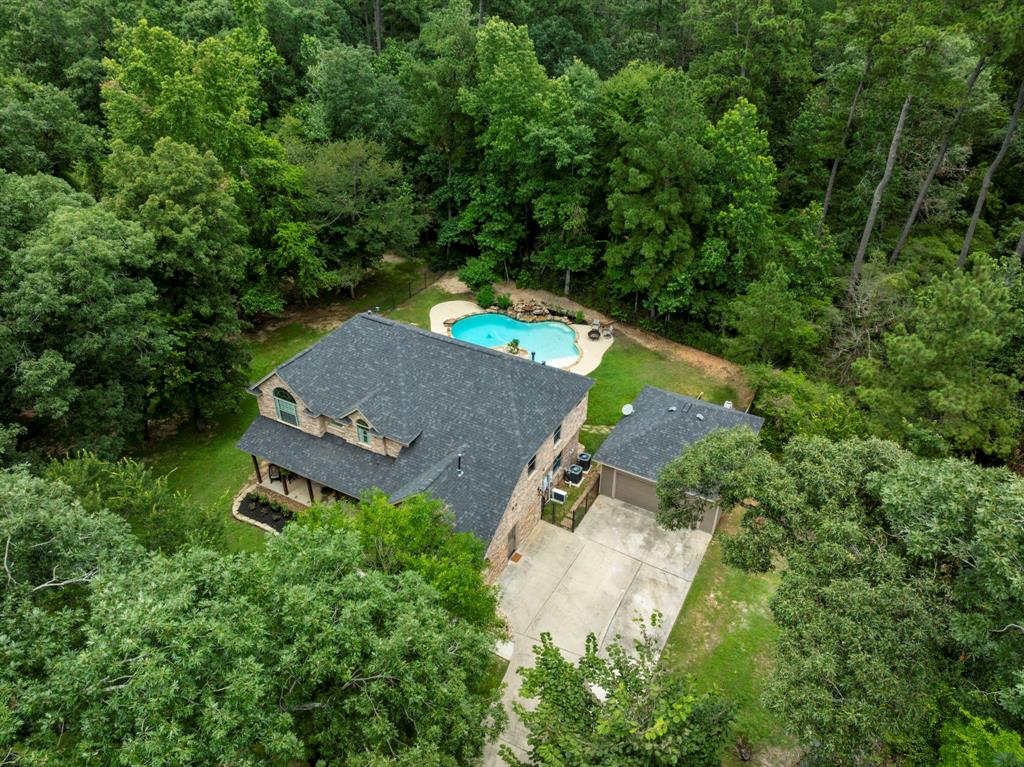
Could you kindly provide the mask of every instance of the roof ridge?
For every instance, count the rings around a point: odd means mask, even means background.
[[[448,343],[472,351],[489,355],[511,363],[522,363],[537,366],[561,374],[576,376],[593,381],[590,377],[561,368],[536,362],[500,351],[432,331],[413,325],[381,316],[371,312],[365,312],[353,316],[351,319],[364,319],[391,326],[397,329],[417,334],[429,340]]]

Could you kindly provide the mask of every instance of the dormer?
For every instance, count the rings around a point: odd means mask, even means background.
[[[275,372],[267,376],[251,389],[256,396],[261,415],[318,436],[322,435],[323,431],[319,420],[308,408],[305,401]]]
[[[340,418],[333,418],[325,417],[326,421],[325,427],[327,432],[335,435],[350,443],[379,454],[394,457],[398,455],[403,445],[394,439],[390,439],[375,428],[371,420],[357,409]]]

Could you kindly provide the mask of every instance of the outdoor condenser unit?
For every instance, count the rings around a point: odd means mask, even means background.
[[[558,488],[552,488],[550,495],[550,501],[554,503],[563,504],[567,498],[567,492]]]

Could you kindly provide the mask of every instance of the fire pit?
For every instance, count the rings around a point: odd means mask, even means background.
[[[601,336],[600,330],[596,329],[597,328],[593,328],[588,331],[588,338],[591,340],[599,340]]]

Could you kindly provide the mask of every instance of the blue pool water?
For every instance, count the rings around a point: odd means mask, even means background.
[[[464,318],[453,324],[451,331],[454,338],[477,345],[493,348],[506,345],[514,339],[518,339],[521,348],[533,353],[536,361],[560,367],[566,367],[576,361],[579,356],[579,351],[576,345],[576,332],[563,322],[547,321],[527,323],[501,314],[483,313]]]

